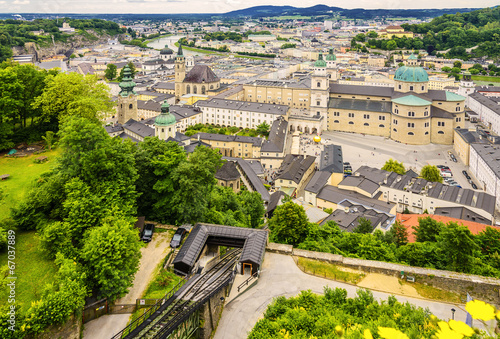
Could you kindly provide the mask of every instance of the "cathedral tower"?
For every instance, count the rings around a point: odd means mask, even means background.
[[[312,115],[319,115],[324,117],[324,122],[322,122],[326,125],[322,128],[326,129],[327,112],[328,108],[329,92],[329,81],[327,75],[327,69],[326,71],[327,63],[323,59],[322,53],[320,53],[318,60],[314,64],[314,68],[313,73],[311,79],[311,87],[310,110]]]
[[[169,112],[169,104],[165,100],[161,107],[161,114],[156,117],[154,127],[155,125],[155,136],[162,140],[166,140],[170,137],[174,138],[176,133],[175,125],[176,121],[175,117]]]
[[[186,93],[184,93],[183,82],[184,81],[186,74],[186,64],[184,54],[183,56],[182,46],[180,43],[177,55],[175,59],[175,95],[176,103],[180,101],[180,97]]]

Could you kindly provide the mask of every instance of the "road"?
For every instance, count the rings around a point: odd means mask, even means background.
[[[296,265],[291,256],[277,254],[266,252],[261,274],[258,283],[230,303],[224,309],[214,339],[225,339],[230,338],[234,339],[247,338],[248,333],[262,316],[268,305],[273,299],[279,296],[284,296],[288,297],[297,295],[300,291],[309,289],[315,293],[322,294],[325,286],[332,288],[338,287],[346,289],[349,297],[354,297],[357,289],[355,286],[313,276],[303,273]],[[396,296],[400,302],[408,302],[420,307],[427,308],[440,319],[447,320],[451,317],[451,309],[456,308],[455,319],[465,321],[466,314],[462,305],[456,305],[400,296]],[[377,300],[386,299],[391,294],[376,291],[372,291],[374,296]]]
[[[170,249],[169,243],[170,239],[170,232],[154,233],[153,240],[146,246],[141,248],[141,252],[142,256],[139,265],[139,269],[135,275],[133,285],[126,296],[117,300],[115,304],[135,304],[137,299],[142,297],[145,289],[148,285],[157,266],[163,260]],[[122,330],[127,324],[131,314],[109,314],[91,321],[84,325],[83,339],[110,338],[115,334]]]

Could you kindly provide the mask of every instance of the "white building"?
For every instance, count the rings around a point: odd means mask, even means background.
[[[471,94],[467,98],[466,105],[473,111],[478,114],[478,120],[482,122],[485,126],[498,135],[500,134],[500,105],[494,100],[479,93],[476,92]]]
[[[497,197],[497,202],[500,201],[498,198],[500,195],[500,145],[482,144],[470,144],[470,155],[469,170],[479,181],[479,185],[488,193]]]

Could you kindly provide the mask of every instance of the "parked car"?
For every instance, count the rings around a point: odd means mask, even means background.
[[[440,169],[449,168],[447,166],[441,165],[437,165],[436,167]]]
[[[448,171],[441,171],[441,176],[444,177],[452,177],[452,173]]]
[[[152,239],[154,231],[154,224],[148,223],[146,223],[144,229],[142,233],[141,240],[145,242],[150,242]]]
[[[175,248],[179,247],[184,237],[187,233],[187,230],[181,227],[179,227],[176,231],[170,243],[170,246],[171,248]]]
[[[463,170],[462,172],[465,177],[469,176],[468,175],[467,171]]]
[[[477,187],[473,182],[471,185],[473,189],[477,189]]]

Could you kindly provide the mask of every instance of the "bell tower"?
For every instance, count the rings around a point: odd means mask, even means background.
[[[327,64],[325,60],[323,60],[323,54],[320,52],[318,60],[314,64],[314,68],[313,73],[311,79],[311,88],[310,107],[310,111],[312,115],[318,115],[324,117],[324,125],[327,118],[328,105],[329,95],[329,80],[327,74]],[[327,126],[323,126],[324,129]]]
[[[135,84],[132,79],[132,72],[127,64],[124,68],[124,73],[122,81],[119,84],[120,90],[117,101],[118,105],[117,107],[118,123],[123,124],[132,119],[137,120],[138,115],[137,106],[137,94],[134,90]]]
[[[177,55],[175,59],[175,97],[176,103],[180,101],[180,97],[186,93],[184,93],[183,82],[184,81],[186,74],[186,64],[184,54],[183,56],[182,46],[180,43]]]

